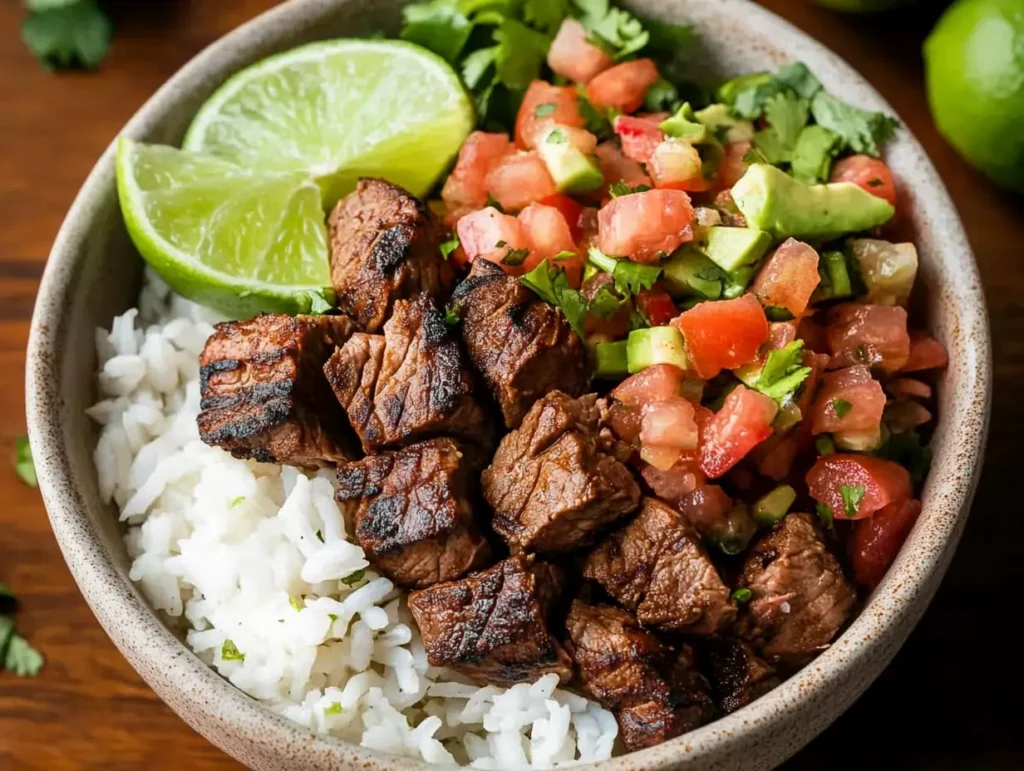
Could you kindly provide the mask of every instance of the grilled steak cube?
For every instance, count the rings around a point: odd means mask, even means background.
[[[567,682],[572,674],[571,660],[549,631],[548,622],[552,605],[559,591],[560,577],[558,569],[547,563],[533,562],[531,557],[513,556],[486,570],[457,581],[439,584],[410,594],[408,602],[421,634],[430,664],[452,668],[479,683],[506,685],[534,680],[548,673],[558,673],[561,682]]]
[[[814,518],[807,514],[791,514],[784,518],[778,529],[760,540],[745,561],[739,584],[751,590],[751,598],[739,623],[744,637],[751,640],[769,662],[801,666],[826,647],[850,616],[856,600],[855,593],[846,579],[838,562],[825,545],[820,528]]]
[[[572,606],[566,623],[570,642],[569,647],[584,689],[604,706],[616,714],[624,744],[630,750],[652,746],[696,728],[713,718],[713,705],[708,684],[696,666],[693,649],[685,645],[678,651],[664,645],[652,634],[642,629],[635,619],[623,610],[606,605],[592,605],[576,600]]]
[[[456,288],[452,301],[463,310],[462,334],[468,353],[499,404],[507,428],[517,428],[535,400],[557,389],[574,397],[588,392],[590,378],[589,358],[582,342],[560,311],[531,292],[515,277],[507,275],[498,265],[486,260],[475,260],[469,277]]]
[[[666,632],[680,632],[697,635],[709,635],[726,628],[736,616],[736,608],[730,597],[730,593],[702,545],[698,534],[679,512],[654,498],[645,498],[639,515],[623,528],[607,536],[585,560],[584,576],[599,583],[621,605],[636,615],[641,624]]]
[[[442,438],[412,445],[397,452],[365,457],[362,461],[338,465],[337,497],[347,522],[370,560],[389,578],[404,587],[421,588],[443,581],[455,580],[489,563],[490,547],[474,525],[471,498],[476,478],[455,440]]]
[[[724,638],[705,642],[705,658],[718,709],[725,714],[733,712],[750,703],[779,685],[781,681],[776,675],[774,668],[757,656],[751,646],[740,640]]]
[[[454,268],[442,257],[439,247],[443,237],[443,230],[422,202],[403,189],[383,180],[365,178],[360,180],[356,189],[336,205],[328,220],[328,230],[332,283],[336,293],[338,307],[351,316],[367,332],[379,331],[391,313],[395,301],[425,294],[445,302],[454,283]]]
[[[490,466],[482,474],[484,496],[493,510],[492,527],[509,545],[513,552],[559,553],[590,543],[600,530],[636,508],[640,499],[640,491],[630,472],[609,450],[599,426],[599,411],[594,394],[575,399],[556,390],[536,402],[527,414],[520,427],[503,438]]]
[[[346,459],[349,445],[345,416],[332,395],[322,370],[325,360],[352,334],[353,322],[345,316],[292,316],[275,314],[259,316],[248,321],[220,323],[208,340],[200,358],[202,408],[197,420],[201,438],[208,444],[223,447],[236,457],[303,466],[314,466]]]
[[[396,300],[393,315],[384,328],[384,336],[355,333],[328,361],[324,370],[337,398],[341,403],[366,452],[371,453],[442,435],[487,445],[491,442],[491,426],[483,410],[474,399],[474,379],[456,334],[445,322],[444,316],[430,297],[420,297],[413,300]]]

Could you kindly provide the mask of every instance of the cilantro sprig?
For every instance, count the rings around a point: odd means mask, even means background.
[[[657,265],[646,265],[633,262],[627,259],[615,259],[604,254],[594,246],[589,251],[589,261],[596,267],[612,275],[616,290],[625,297],[637,294],[644,289],[651,290],[661,275],[663,269]]]
[[[38,674],[44,663],[44,656],[28,642],[16,629],[13,616],[16,604],[14,594],[6,584],[0,581],[0,633],[0,672],[6,670],[19,677],[30,677]]]
[[[22,23],[21,35],[24,42],[46,69],[65,69],[75,67],[93,69],[101,63],[109,49],[112,27],[110,20],[93,0],[24,0],[30,13]]]
[[[571,326],[581,337],[585,337],[584,324],[588,304],[579,291],[570,286],[566,272],[563,268],[554,266],[548,260],[544,260],[534,269],[519,278],[520,282],[544,300],[559,308]]]
[[[791,400],[797,390],[811,373],[811,368],[803,366],[803,340],[796,340],[783,348],[773,350],[768,354],[757,381],[754,386],[756,390],[774,399],[781,405]]]

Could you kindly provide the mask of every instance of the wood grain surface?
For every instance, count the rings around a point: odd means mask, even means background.
[[[890,668],[845,716],[784,767],[789,771],[860,771],[867,766],[916,770],[993,769],[999,771],[1024,768],[1024,733],[1018,725],[1022,679],[1011,622],[1021,591],[1024,514],[1015,480],[1022,477],[1016,454],[1024,412],[1024,199],[1001,192],[963,162],[939,135],[931,122],[922,83],[921,42],[945,3],[925,0],[921,8],[874,20],[848,17],[818,8],[806,0],[762,0],[764,4],[837,51],[881,91],[924,144],[955,199],[982,269],[992,321],[996,372],[993,420],[984,474],[962,545],[930,610]],[[23,370],[28,323],[44,261],[65,212],[94,161],[128,118],[167,77],[207,44],[273,4],[273,0],[123,0],[109,4],[118,29],[112,53],[98,74],[49,74],[40,69],[17,39],[22,11],[15,0],[0,0],[0,404],[0,455],[12,458],[14,437],[25,432]],[[37,492],[18,482],[11,462],[0,462],[0,576],[22,599],[18,626],[48,659],[41,676],[23,681],[0,672],[0,770],[141,769],[221,770],[240,767],[188,728],[153,694],[116,651],[90,613],[63,562]]]

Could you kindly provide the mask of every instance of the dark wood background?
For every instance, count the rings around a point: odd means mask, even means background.
[[[861,771],[867,764],[907,771],[1024,768],[1024,733],[1019,724],[1022,679],[1014,621],[1022,592],[1024,516],[1018,484],[1022,478],[1016,454],[1024,414],[1024,198],[1001,192],[963,162],[938,134],[931,121],[922,84],[921,43],[945,3],[925,0],[920,8],[872,20],[831,13],[803,0],[762,0],[765,4],[844,56],[883,93],[924,144],[955,199],[982,269],[992,321],[996,378],[991,436],[983,478],[962,544],[934,604],[889,669],[847,714],[786,766],[787,770]],[[0,455],[12,457],[14,437],[24,432],[23,364],[29,319],[44,261],[66,210],[97,156],[145,99],[192,55],[234,27],[274,4],[274,0],[123,0],[109,4],[118,27],[113,50],[99,73],[54,75],[41,70],[17,39],[22,12],[16,0],[0,0],[0,403]],[[18,482],[11,462],[0,462],[0,576],[22,599],[18,627],[46,654],[47,666],[37,679],[20,680],[0,672],[0,769],[62,771],[73,769],[235,769],[239,766],[191,730],[161,703],[116,651],[90,613],[63,562],[37,492]]]

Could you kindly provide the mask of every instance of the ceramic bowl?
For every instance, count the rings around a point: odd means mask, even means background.
[[[123,228],[115,190],[113,146],[99,160],[67,216],[46,266],[32,325],[27,368],[28,424],[43,496],[63,554],[87,601],[112,640],[147,682],[189,725],[234,757],[256,769],[414,769],[425,765],[315,735],[272,713],[209,670],[158,619],[128,578],[129,564],[114,511],[100,500],[91,454],[98,434],[83,410],[95,400],[93,330],[136,303],[142,265]],[[948,565],[965,522],[980,467],[989,407],[990,349],[984,302],[977,269],[958,216],[942,183],[918,142],[903,130],[886,154],[903,190],[902,209],[919,245],[928,326],[949,349],[951,364],[940,380],[934,464],[923,495],[924,512],[890,572],[840,639],[812,663],[769,694],[732,715],[666,744],[599,764],[602,769],[768,769],[794,753],[844,711],[885,667],[922,615]],[[122,133],[143,141],[177,143],[200,104],[233,72],[270,54],[316,39],[398,27],[400,0],[291,0],[224,37],[185,66],[129,122]],[[807,62],[829,90],[860,106],[892,113],[891,107],[841,59],[779,18],[746,0],[636,0],[628,5],[651,16],[694,24],[704,50],[695,58],[722,75],[774,68],[795,60]]]

